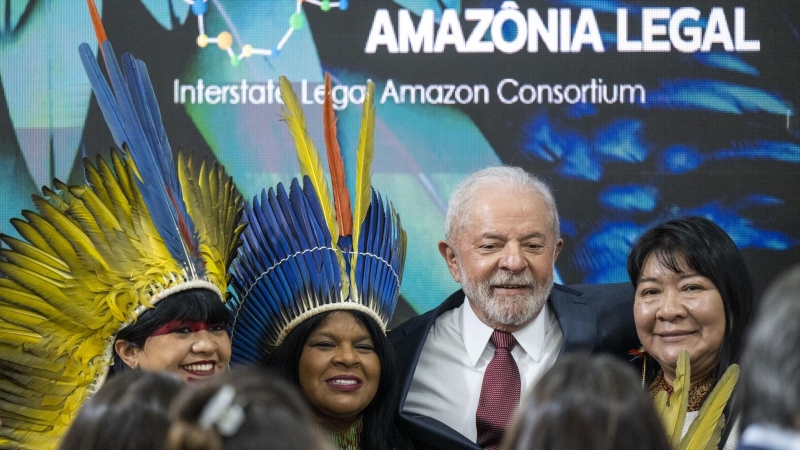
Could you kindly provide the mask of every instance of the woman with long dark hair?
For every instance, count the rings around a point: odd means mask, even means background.
[[[234,317],[232,328],[233,363],[259,365],[273,369],[297,387],[311,406],[318,424],[340,449],[384,450],[409,448],[409,444],[396,425],[398,391],[393,352],[385,333],[398,299],[405,253],[405,233],[395,212],[370,185],[372,142],[374,85],[369,84],[364,105],[354,210],[350,206],[350,199],[344,178],[343,163],[336,144],[330,78],[326,75],[325,126],[333,190],[329,188],[313,143],[308,139],[303,113],[287,79],[281,78],[281,92],[285,105],[285,119],[294,137],[304,177],[302,183],[295,178],[287,191],[282,184],[261,194],[245,212],[249,227],[233,269],[231,309]]]
[[[348,439],[347,433],[358,428],[362,428],[359,441],[361,448],[368,449],[392,448],[397,449],[406,447],[405,440],[395,425],[395,409],[399,396],[399,387],[395,372],[395,357],[391,346],[378,324],[364,313],[344,310],[322,313],[305,321],[291,332],[280,346],[266,359],[266,365],[303,390],[306,397],[316,411],[321,426],[341,441]],[[353,380],[353,385],[361,384],[360,389],[371,390],[371,397],[347,401],[350,391],[332,391],[326,395],[328,381],[337,377],[344,378],[349,375],[359,378]],[[315,370],[305,360],[319,357],[321,369]],[[362,415],[361,423],[354,428],[347,426]],[[356,353],[358,357],[348,360],[348,355],[341,355],[349,351]],[[331,356],[321,358],[313,353],[327,353]],[[348,329],[357,329],[352,338],[347,333]],[[340,392],[345,399],[336,398]],[[314,378],[312,373],[321,375]]]
[[[671,396],[675,388],[679,355],[683,351],[688,352],[690,368],[687,417],[683,433],[687,431],[708,396],[731,366],[739,361],[745,336],[753,317],[754,305],[752,281],[743,257],[730,237],[718,226],[709,220],[699,217],[687,217],[666,222],[647,231],[636,241],[629,256],[627,267],[630,278],[635,287],[634,317],[642,347],[642,361],[643,383],[654,397],[663,390]],[[732,432],[736,416],[729,400],[725,410],[725,421],[721,447]]]

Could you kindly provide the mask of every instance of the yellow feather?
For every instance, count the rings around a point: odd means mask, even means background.
[[[62,261],[54,257],[50,254],[28,243],[9,236],[2,236],[3,242],[14,252],[34,260],[51,267],[55,270],[65,271],[69,269]]]
[[[320,156],[311,137],[307,134],[305,117],[300,103],[295,94],[289,81],[286,77],[281,76],[279,80],[280,84],[280,90],[284,105],[282,109],[284,114],[284,120],[287,124],[294,141],[302,175],[309,177],[317,193],[320,205],[332,236],[332,242],[336,244],[339,237],[338,225],[336,221],[335,210],[323,168]]]
[[[104,170],[105,163],[98,155],[98,165],[105,180],[111,185],[115,185],[119,187],[121,197],[117,198],[110,190],[110,195],[115,199],[114,204],[120,203],[120,206],[127,206],[128,210],[127,215],[132,215],[130,208],[136,205],[135,200],[138,190],[133,182],[129,168],[125,162],[125,156],[117,151],[111,151],[111,166],[114,170]],[[131,157],[126,153],[128,162]]]
[[[124,193],[121,183],[111,170],[107,162],[98,155],[97,162],[97,168],[91,165],[87,159],[84,164],[88,164],[86,172],[90,172],[97,173],[100,178],[106,194],[109,196],[106,205],[112,207],[117,218],[123,228],[132,226],[130,222],[131,212],[129,202]],[[116,158],[112,154],[112,160]]]
[[[57,253],[50,245],[45,237],[34,227],[29,223],[18,218],[14,218],[10,220],[10,222],[17,232],[34,247],[47,254],[56,257]],[[5,241],[8,245],[8,240],[4,238]],[[34,213],[28,212],[29,215]],[[22,215],[26,215],[24,211]]]
[[[68,295],[69,288],[68,283],[71,281],[61,278],[48,278],[39,274],[6,261],[0,261],[0,273],[34,295],[34,297],[46,298],[48,303],[54,306],[59,311],[59,315],[68,317],[73,321],[80,323],[92,320],[92,312],[81,305],[81,301],[85,301],[91,292],[81,292],[78,297]],[[36,310],[34,304],[30,309]]]
[[[42,192],[45,198],[46,198],[58,209],[63,212],[70,207],[63,197],[58,194],[50,189],[46,186],[42,186]],[[55,186],[62,185],[63,187],[63,183],[56,179],[53,180]]]
[[[84,170],[84,176],[90,189],[94,191],[96,195],[100,198],[101,202],[107,205],[112,205],[113,203],[102,176],[97,169],[88,158],[83,158]],[[99,158],[102,162],[102,158]]]
[[[22,351],[21,349],[2,344],[0,344],[0,359],[5,364],[12,363],[21,366],[25,366],[27,371],[36,374],[42,374],[46,373],[49,375],[61,371],[65,368],[57,361],[50,361]]]
[[[57,392],[56,390],[51,391],[51,387],[64,385],[79,386],[74,378],[66,378],[61,375],[64,370],[63,364],[66,359],[62,356],[56,359],[61,366],[61,371],[53,371],[37,369],[27,365],[3,361],[3,374],[17,385],[27,390],[30,395],[36,395],[42,392],[46,392],[53,394]],[[74,388],[68,390],[73,393]],[[7,414],[10,411],[2,411]]]
[[[52,191],[45,186],[42,191],[47,201],[65,216],[74,222],[88,234],[97,233],[101,232],[96,222],[88,213],[80,202],[72,195],[68,192],[69,188],[66,184],[57,179],[53,179],[53,184],[60,192],[57,193]]]
[[[13,341],[14,345],[36,344],[42,337],[41,335],[19,328],[0,324],[0,332],[3,336],[3,341],[9,343]]]
[[[61,280],[49,278],[41,274],[37,271],[31,270],[12,263],[7,260],[0,260],[0,273],[29,289],[40,294],[45,298],[58,298],[62,289],[66,288],[66,284]]]
[[[61,260],[70,267],[78,266],[81,262],[77,257],[69,241],[51,224],[41,216],[31,211],[23,211],[22,215],[27,219],[29,228],[39,235],[44,244],[36,246],[41,249],[49,248],[52,252],[52,254]],[[30,243],[35,243],[31,239]]]
[[[374,97],[374,83],[368,81],[366,98],[364,102],[357,154],[354,223],[354,248],[357,249],[361,228],[372,200],[371,177],[374,152],[374,130],[375,120]]]
[[[358,257],[358,247],[363,223],[372,200],[371,176],[374,151],[374,130],[375,122],[374,93],[375,85],[370,80],[367,84],[367,92],[363,107],[361,125],[357,155],[355,194],[355,207],[353,217],[353,247],[354,251],[351,257],[351,295],[358,299],[357,285],[355,279],[356,273],[356,265]]]
[[[36,391],[22,387],[13,383],[6,382],[3,380],[0,384],[0,388],[8,395],[5,399],[16,405],[23,405],[34,408],[41,406],[51,406],[63,403],[65,394],[53,395],[45,391]],[[73,386],[66,394],[74,390]]]
[[[657,414],[660,420],[664,423],[665,414],[667,409],[669,405],[669,399],[668,395],[666,391],[660,391],[654,398],[654,406]]]
[[[75,250],[75,254],[81,259],[84,265],[90,266],[97,262],[102,262],[102,258],[86,233],[53,206],[41,198],[35,196],[33,199],[42,217],[49,221],[51,225],[55,228],[60,235],[65,236],[67,240]]]
[[[48,264],[41,261],[16,252],[0,249],[0,257],[14,265],[26,269],[35,273],[40,276],[46,277],[51,279],[56,278],[65,278],[70,275],[66,272],[53,267]]]
[[[23,308],[47,318],[46,323],[64,327],[68,327],[70,323],[74,323],[61,311],[53,307],[38,296],[7,278],[0,278],[0,299],[2,299],[2,304],[14,308]]]
[[[4,392],[8,392],[14,395],[32,397],[37,396],[41,393],[45,392],[50,396],[56,396],[65,397],[75,390],[76,386],[71,384],[59,383],[50,381],[45,385],[40,382],[43,380],[38,380],[34,378],[28,380],[24,378],[16,377],[17,379],[13,381],[7,380],[0,380],[0,387]]]
[[[113,230],[121,230],[120,224],[116,216],[103,202],[101,198],[93,190],[80,186],[71,187],[69,192],[82,202],[83,205],[101,227],[104,231]]]
[[[43,407],[45,406],[33,407],[20,404],[16,402],[7,402],[0,399],[0,409],[12,409],[21,416],[27,418],[34,419],[41,423],[53,422],[59,420],[60,412],[61,408],[59,406],[53,407]]]
[[[214,208],[220,206],[215,204],[219,194],[217,187],[215,173],[209,172],[205,158],[200,162],[200,166],[195,172],[197,181],[197,185],[201,188],[199,193],[201,197],[203,206],[208,216],[204,222],[207,222],[207,226],[205,233],[207,237],[207,241],[210,246],[216,248],[224,230],[220,230],[213,226],[218,219],[214,218],[221,212]]]
[[[41,315],[31,311],[17,307],[14,307],[7,304],[0,303],[0,316],[7,327],[22,330],[29,330],[47,321],[47,318]]]
[[[70,193],[82,201],[85,207],[95,219],[102,230],[104,240],[91,236],[93,241],[98,243],[98,251],[102,254],[104,259],[114,270],[123,271],[123,267],[138,259],[140,255],[135,245],[130,242],[130,238],[139,239],[136,235],[130,233],[132,227],[130,202],[123,194],[119,182],[103,159],[98,156],[97,169],[85,158],[87,179],[94,180],[90,187],[80,186],[74,186],[69,188]],[[106,240],[108,245],[100,245]]]
[[[209,166],[204,159],[198,168],[192,158],[187,158],[180,152],[178,156],[179,177],[187,207],[194,220],[200,243],[200,250],[206,264],[207,276],[225,292],[227,286],[226,275],[239,244],[239,237],[245,226],[237,226],[243,212],[244,205],[242,197],[238,192],[230,177],[226,173],[221,165],[214,163]]]
[[[182,195],[189,213],[191,215],[195,214],[198,209],[203,207],[203,195],[199,192],[201,189],[200,182],[194,177],[195,173],[194,160],[186,157],[183,152],[179,152],[178,157],[178,176],[180,184],[182,188]],[[196,228],[204,230],[205,226],[204,221],[194,221],[201,223],[195,225]],[[199,234],[206,234],[202,232]]]
[[[725,420],[723,411],[733,392],[735,386],[739,378],[740,370],[738,364],[731,364],[704,402],[696,418],[689,428],[686,435],[680,444],[679,450],[703,450],[709,448],[716,449],[721,437],[721,431]]]
[[[674,448],[678,445],[681,439],[688,405],[688,398],[691,376],[689,357],[687,350],[682,350],[679,355],[676,368],[676,374],[673,383],[673,393],[669,400],[668,413],[664,419],[667,435]]]

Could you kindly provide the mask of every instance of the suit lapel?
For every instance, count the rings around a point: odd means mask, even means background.
[[[581,292],[561,285],[554,285],[549,301],[557,319],[563,335],[563,343],[559,355],[572,351],[581,350],[590,352],[594,349],[597,333],[597,322],[596,309],[588,300],[583,298]]]

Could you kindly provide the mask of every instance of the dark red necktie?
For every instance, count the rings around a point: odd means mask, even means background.
[[[498,449],[503,435],[510,423],[519,403],[521,390],[521,385],[519,369],[510,352],[517,343],[512,334],[495,330],[490,339],[496,349],[494,356],[488,365],[485,373],[476,415],[477,433],[477,444],[485,449]]]

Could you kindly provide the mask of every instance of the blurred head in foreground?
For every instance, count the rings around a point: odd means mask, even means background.
[[[506,450],[564,450],[571,449],[594,450],[627,449],[646,450],[669,450],[670,447],[651,401],[641,388],[641,382],[632,368],[610,356],[575,353],[560,358],[535,386],[521,405],[519,414],[505,440],[502,448]]]
[[[742,359],[741,393],[742,405],[742,421],[745,428],[752,425],[774,428],[768,432],[774,436],[782,431],[795,434],[795,439],[800,439],[800,367],[800,265],[792,268],[771,284],[761,301],[754,326],[748,337]],[[742,438],[743,442],[750,429],[748,428]]]
[[[60,450],[157,450],[166,449],[165,440],[169,427],[168,410],[171,402],[185,384],[177,376],[167,373],[136,371],[122,372],[108,380],[99,391],[83,404],[78,415],[71,425],[60,445]]]
[[[330,445],[313,424],[310,411],[294,387],[275,376],[247,368],[241,368],[228,377],[222,377],[207,385],[189,387],[176,399],[170,412],[173,423],[169,431],[168,442],[171,450],[325,450],[331,449]]]

